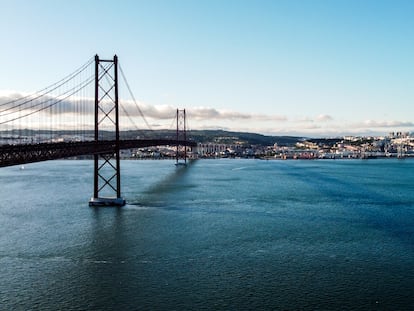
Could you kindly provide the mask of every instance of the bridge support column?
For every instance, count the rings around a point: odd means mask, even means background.
[[[100,142],[110,140],[114,141],[112,152],[103,154],[96,151],[94,155],[94,187],[93,196],[89,202],[89,206],[121,206],[125,205],[125,200],[121,197],[120,170],[120,154],[119,131],[118,87],[118,59],[116,54],[112,60],[101,60],[97,54],[95,57],[95,130],[94,143],[98,146]],[[104,129],[101,132],[100,128]]]
[[[180,151],[179,141],[184,141],[185,143],[187,142],[186,127],[186,113],[185,109],[181,110],[177,109],[176,116],[177,127],[176,130],[176,142],[177,140],[176,149],[176,165],[186,165],[187,163],[187,145],[182,146]]]

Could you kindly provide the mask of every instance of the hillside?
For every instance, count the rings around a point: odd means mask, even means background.
[[[266,146],[273,145],[276,143],[280,146],[290,146],[303,139],[302,137],[280,136],[268,136],[260,134],[244,132],[235,132],[219,130],[198,130],[194,131],[191,131],[190,136],[193,139],[201,143],[209,143],[207,142],[222,144],[231,144],[254,145],[261,145]]]

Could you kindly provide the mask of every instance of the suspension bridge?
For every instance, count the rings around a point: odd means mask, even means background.
[[[187,148],[196,147],[196,142],[187,139],[186,116],[185,110],[176,109],[172,118],[176,124],[173,135],[166,137],[157,137],[135,99],[116,55],[111,59],[101,59],[97,55],[69,75],[55,83],[33,94],[14,94],[8,98],[0,97],[0,167],[86,155],[93,155],[94,167],[93,196],[89,202],[89,206],[122,206],[126,204],[121,194],[120,150],[156,146],[171,146],[175,148],[176,165],[185,164],[187,159]],[[119,72],[131,97],[129,101],[119,101]],[[150,129],[151,137],[138,137],[133,135],[143,130],[136,122],[139,116],[145,122],[146,129]]]

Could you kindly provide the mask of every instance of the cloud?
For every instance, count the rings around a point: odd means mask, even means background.
[[[28,95],[23,93],[13,92],[0,92],[0,116],[9,116],[18,112],[22,115],[38,111],[47,114],[62,114],[73,113],[94,114],[94,99],[88,98],[71,97],[65,98],[66,94],[59,97],[48,95],[38,96],[40,95]],[[83,104],[81,108],[79,102]]]
[[[414,122],[396,121],[381,121],[367,120],[360,124],[360,127],[380,128],[389,128],[408,127],[412,127],[414,126]]]
[[[298,123],[311,123],[315,122],[313,118],[307,117],[303,118],[293,121],[295,122]]]
[[[272,121],[285,121],[288,119],[283,116],[254,114],[242,113],[233,111],[225,110],[218,110],[214,108],[201,107],[189,108],[188,111],[192,118],[196,120],[249,120]]]
[[[247,120],[270,121],[285,121],[288,119],[283,116],[242,113],[228,110],[220,110],[209,107],[194,107],[186,109],[187,116],[195,121],[212,120]],[[156,119],[170,119],[175,117],[177,108],[167,105],[150,105],[145,103],[139,102],[138,105],[145,117]],[[139,115],[136,105],[130,101],[123,101],[122,104],[129,114],[134,116]]]
[[[65,116],[65,122],[69,123],[71,118],[82,116],[82,122],[89,124],[93,124],[94,108],[94,98],[89,98],[71,97],[65,98],[48,95],[40,97],[17,92],[0,92],[0,120],[12,123],[13,121],[27,115],[24,119],[26,123],[34,124],[39,122],[39,117],[46,117],[49,123],[53,115],[58,115]],[[210,107],[193,107],[186,109],[188,119],[192,125],[201,126],[207,126],[213,128],[210,124],[218,124],[218,128],[235,128],[242,124],[248,126],[249,123],[277,122],[278,123],[287,121],[287,117],[276,115],[253,114],[227,110],[221,110]],[[152,105],[142,102],[135,103],[133,100],[120,100],[120,116],[123,121],[121,126],[128,127],[136,127],[143,124],[141,118],[142,114],[151,123],[154,128],[161,128],[170,125],[175,118],[177,108],[170,105]],[[113,106],[112,102],[102,102],[103,111],[109,112]],[[161,124],[166,120],[168,124]],[[231,127],[229,123],[233,123]]]
[[[281,122],[288,121],[288,118],[286,116],[272,115],[253,115],[253,118],[257,120],[264,121],[276,121]]]
[[[321,122],[332,121],[333,119],[333,117],[329,115],[325,114],[322,114],[318,116],[317,115],[316,120]]]
[[[325,114],[321,114],[315,117],[305,117],[298,120],[295,122],[302,123],[310,123],[321,122],[325,122],[332,121],[333,119],[333,117],[329,115]]]
[[[414,122],[406,121],[363,120],[359,121],[343,120],[339,122],[330,122],[335,119],[329,114],[323,114],[297,119],[289,119],[285,116],[250,113],[245,113],[229,110],[222,110],[211,107],[191,107],[186,109],[188,119],[192,129],[208,128],[213,129],[223,129],[237,131],[249,131],[261,133],[269,133],[283,135],[288,133],[293,134],[314,136],[341,135],[361,135],[371,133],[383,133],[394,129],[409,130],[414,127]],[[13,91],[0,91],[0,122],[12,124],[14,119],[46,107],[60,101],[53,109],[45,109],[24,119],[24,123],[32,125],[38,124],[40,117],[45,117],[44,121],[50,122],[55,114],[62,115],[59,126],[69,126],[75,123],[72,118],[82,116],[81,122],[93,126],[94,110],[94,98],[87,98],[71,97],[64,99],[51,96],[43,96],[41,100],[30,95]],[[141,118],[141,113],[145,116],[151,126],[155,128],[166,128],[173,126],[177,108],[170,105],[153,105],[139,101],[137,106],[132,100],[120,100],[121,127],[128,128],[134,128],[139,126],[146,127]],[[126,110],[132,122],[125,117]],[[85,104],[79,108],[81,102]]]
[[[169,119],[173,118],[176,114],[176,108],[169,106],[165,105],[161,105],[155,106],[146,104],[141,102],[137,103],[139,107],[132,102],[122,101],[121,105],[128,107],[126,109],[130,115],[137,116],[141,115],[140,110],[144,116],[148,118],[157,119]]]
[[[355,122],[337,122],[333,123],[329,122],[334,119],[330,116],[321,115],[319,116],[322,121],[316,122],[317,118],[305,118],[291,122],[277,128],[270,129],[268,128],[264,131],[273,135],[284,135],[286,134],[291,135],[315,137],[329,137],[350,135],[361,136],[372,136],[370,135],[378,136],[386,134],[390,130],[401,128],[408,131],[414,127],[414,122],[400,121],[392,121],[370,120]],[[325,123],[324,119],[330,123]]]

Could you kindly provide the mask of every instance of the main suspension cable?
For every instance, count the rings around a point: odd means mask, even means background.
[[[3,124],[12,122],[32,115],[52,107],[63,101],[73,95],[80,91],[93,82],[94,82],[94,78],[87,80],[83,84],[77,85],[80,87],[78,88],[73,88],[65,92],[67,93],[70,91],[74,90],[73,92],[55,102],[44,107],[42,107],[36,110],[23,115],[19,115],[19,116],[9,120],[0,122],[0,125]],[[33,107],[38,106],[42,104],[44,104],[44,102],[41,103],[33,106]]]
[[[128,82],[122,69],[121,65],[119,63],[119,68],[123,79],[126,85],[132,99],[136,107],[144,121],[149,130],[153,131],[152,127],[150,125],[146,119],[142,111],[139,107],[135,98],[132,92]]]
[[[50,93],[66,83],[74,78],[81,73],[92,64],[94,58],[90,58],[86,63],[70,74],[58,81],[42,89],[41,90],[25,96],[5,102],[0,104],[0,108],[1,107],[12,104],[21,100],[24,100],[30,98],[31,99],[19,105],[23,105],[42,96],[46,95]],[[15,107],[11,107],[6,109],[0,112],[2,112]],[[36,96],[35,98],[31,98],[31,97]]]
[[[87,85],[93,81],[94,81],[94,76],[91,76],[86,80],[82,82],[61,94],[55,97],[50,97],[48,98],[44,101],[38,102],[30,106],[30,109],[32,109],[39,106],[51,101],[54,99],[71,92],[74,90],[76,91],[72,93],[72,95],[76,93],[84,87],[85,82],[86,84]],[[12,109],[10,108],[0,111],[0,116],[2,117],[24,110],[23,108],[16,110],[8,111]],[[22,106],[22,104],[20,104],[12,108],[14,109]],[[35,99],[28,101],[31,102]]]

